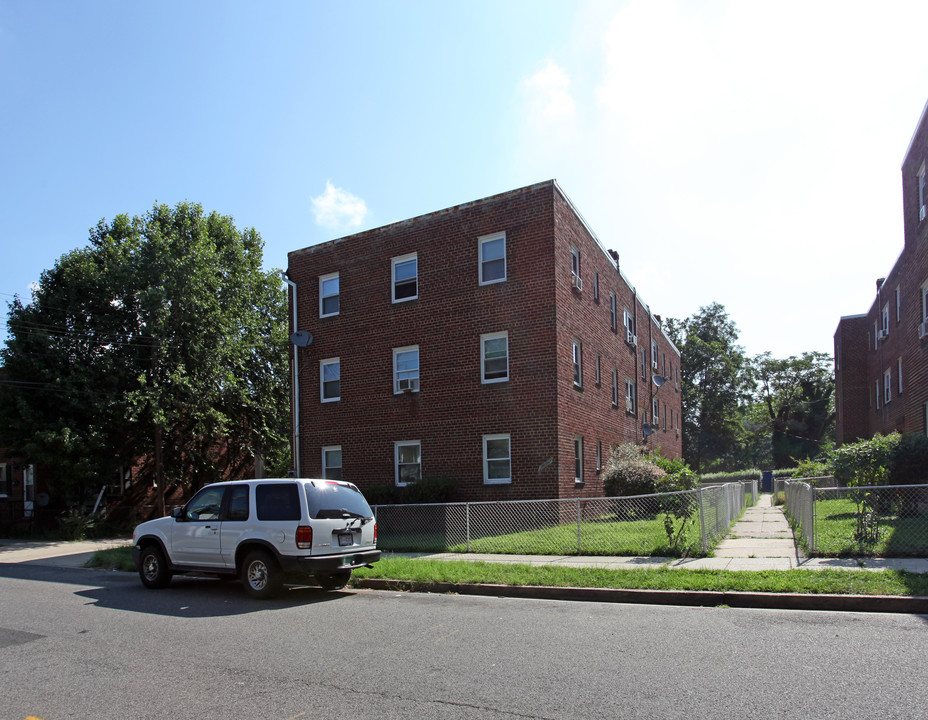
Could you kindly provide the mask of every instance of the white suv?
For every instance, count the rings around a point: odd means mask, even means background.
[[[316,479],[269,479],[227,482],[205,486],[182,507],[174,510],[171,515],[140,524],[133,533],[133,555],[142,583],[149,588],[165,588],[174,573],[193,573],[240,577],[247,594],[261,599],[278,593],[286,578],[302,582],[313,578],[325,590],[341,589],[350,579],[352,569],[368,565],[380,559],[381,552],[376,549],[376,523],[370,507],[357,487],[348,482]]]

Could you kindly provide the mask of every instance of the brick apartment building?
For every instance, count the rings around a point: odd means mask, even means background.
[[[835,347],[837,438],[839,444],[895,431],[928,434],[928,183],[926,179],[926,162],[928,158],[928,105],[926,105],[906,152],[902,165],[904,232],[904,246],[900,256],[887,276],[876,281],[874,301],[866,314],[842,317],[834,337]]]
[[[348,478],[363,488],[433,477],[453,478],[459,499],[486,500],[602,496],[599,470],[613,444],[634,441],[676,458],[681,452],[680,426],[679,352],[661,329],[661,324],[618,268],[618,255],[604,248],[555,181],[548,181],[289,253],[291,329],[312,333],[311,343],[293,351],[299,371],[294,412],[295,463],[301,476]]]

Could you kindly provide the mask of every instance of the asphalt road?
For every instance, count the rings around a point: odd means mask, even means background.
[[[263,602],[246,599],[237,583],[177,578],[166,591],[145,591],[133,575],[77,569],[0,565],[0,717],[21,720],[31,715],[48,720],[68,718],[488,718],[928,718],[928,616],[672,607],[360,591],[326,594],[311,588],[292,589],[279,600]]]

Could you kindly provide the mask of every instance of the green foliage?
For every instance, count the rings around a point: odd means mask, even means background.
[[[59,526],[63,537],[68,540],[83,540],[94,535],[99,523],[99,519],[96,515],[86,512],[79,508],[72,508],[63,515],[59,522]]]
[[[614,447],[601,472],[605,494],[609,497],[643,495],[657,492],[657,485],[667,473],[651,460],[649,454],[642,452],[638,446],[627,443]]]
[[[831,457],[831,464],[834,478],[841,483],[850,486],[873,486],[887,484],[893,467],[897,449],[901,440],[899,432],[884,436],[879,434],[870,439],[843,445],[834,450]]]
[[[762,477],[761,471],[757,469],[752,469],[734,472],[720,473],[709,473],[700,475],[700,481],[702,484],[750,481],[755,480],[760,481]]]
[[[902,435],[893,455],[893,461],[890,470],[889,483],[894,485],[911,484],[923,484],[928,483],[928,436],[918,433],[908,433]]]
[[[831,467],[829,463],[824,461],[808,459],[801,459],[794,469],[790,471],[790,477],[794,479],[800,479],[821,477],[831,475]]]
[[[262,271],[262,241],[255,229],[237,230],[231,217],[204,213],[200,205],[183,202],[173,208],[157,204],[143,217],[118,216],[91,229],[89,245],[64,255],[42,275],[28,305],[16,298],[9,306],[9,336],[1,357],[8,377],[0,398],[0,444],[18,455],[56,469],[55,491],[78,497],[101,477],[112,477],[117,469],[162,451],[165,482],[197,487],[248,467],[257,453],[265,456],[273,467],[286,452],[288,387],[286,297],[276,273]]]
[[[402,486],[390,485],[379,485],[365,486],[363,490],[365,497],[370,505],[440,503],[452,502],[457,484],[454,480],[444,476],[439,477],[423,478],[419,481]]]

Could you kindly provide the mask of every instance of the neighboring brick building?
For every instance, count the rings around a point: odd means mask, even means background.
[[[603,487],[597,471],[614,443],[640,442],[676,458],[681,452],[680,426],[679,353],[618,267],[618,255],[604,248],[555,181],[548,181],[289,253],[288,274],[300,330],[312,333],[313,343],[298,351],[299,376],[298,427],[294,435],[301,475],[343,477],[365,487],[438,476],[455,479],[459,499],[483,500],[601,496]]]
[[[901,254],[887,277],[876,280],[875,300],[867,314],[842,318],[835,334],[837,435],[838,443],[896,431],[928,434],[928,182],[925,177],[928,158],[928,105],[926,105],[905,155],[902,166],[904,246]]]

